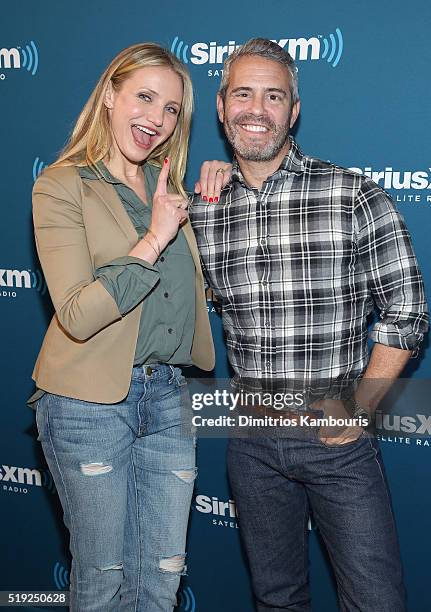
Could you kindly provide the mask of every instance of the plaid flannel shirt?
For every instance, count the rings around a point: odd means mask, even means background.
[[[310,383],[317,380],[335,382],[359,379],[368,363],[368,332],[367,319],[377,305],[380,316],[370,335],[375,342],[401,349],[416,351],[428,326],[428,317],[423,284],[406,225],[387,194],[369,178],[314,158],[304,156],[292,138],[291,147],[280,168],[265,181],[260,190],[248,187],[235,160],[231,182],[222,191],[220,203],[209,204],[194,195],[191,216],[207,281],[220,301],[229,359],[237,378],[251,380],[280,379]]]

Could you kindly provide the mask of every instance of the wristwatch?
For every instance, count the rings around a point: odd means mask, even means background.
[[[367,425],[363,427],[366,429],[372,425],[374,420],[374,415],[370,414],[365,408],[360,405],[354,397],[352,397],[345,400],[345,404],[353,419],[367,420]]]

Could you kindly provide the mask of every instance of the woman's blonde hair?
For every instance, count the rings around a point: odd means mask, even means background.
[[[190,76],[185,66],[171,53],[155,43],[144,43],[131,46],[120,52],[112,61],[102,75],[80,114],[68,142],[52,166],[90,166],[99,174],[96,164],[108,154],[112,144],[112,138],[108,110],[104,103],[106,90],[110,81],[114,90],[118,90],[132,71],[149,66],[161,66],[170,68],[181,78],[183,85],[183,99],[175,130],[169,138],[154,150],[146,160],[160,167],[165,157],[169,156],[171,160],[170,181],[173,190],[185,196],[183,181],[185,175],[191,119],[193,108],[193,90]]]

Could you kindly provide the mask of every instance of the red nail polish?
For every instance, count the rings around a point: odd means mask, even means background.
[[[207,199],[207,196],[203,196],[202,198],[204,202],[205,201],[206,203]]]
[[[213,202],[213,198],[209,198],[209,203],[212,203]]]
[[[164,164],[167,164],[168,162],[168,158],[166,158],[168,157],[164,158]]]
[[[219,200],[218,196],[217,198],[216,196],[214,199],[215,202],[218,202]]]

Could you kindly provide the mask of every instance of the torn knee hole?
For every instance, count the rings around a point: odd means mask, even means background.
[[[196,468],[191,470],[174,470],[172,473],[176,476],[181,480],[187,483],[193,483],[196,478],[197,472]]]
[[[121,563],[117,563],[119,564],[115,564],[101,568],[99,568],[102,572],[106,571],[115,570],[123,570],[123,564]]]
[[[159,569],[164,572],[179,574],[183,575],[186,570],[185,559],[185,555],[178,555],[171,557],[160,560]]]
[[[81,471],[84,475],[91,476],[105,474],[111,472],[113,469],[112,465],[101,462],[95,462],[93,463],[86,463],[88,464],[81,463],[80,465]]]

